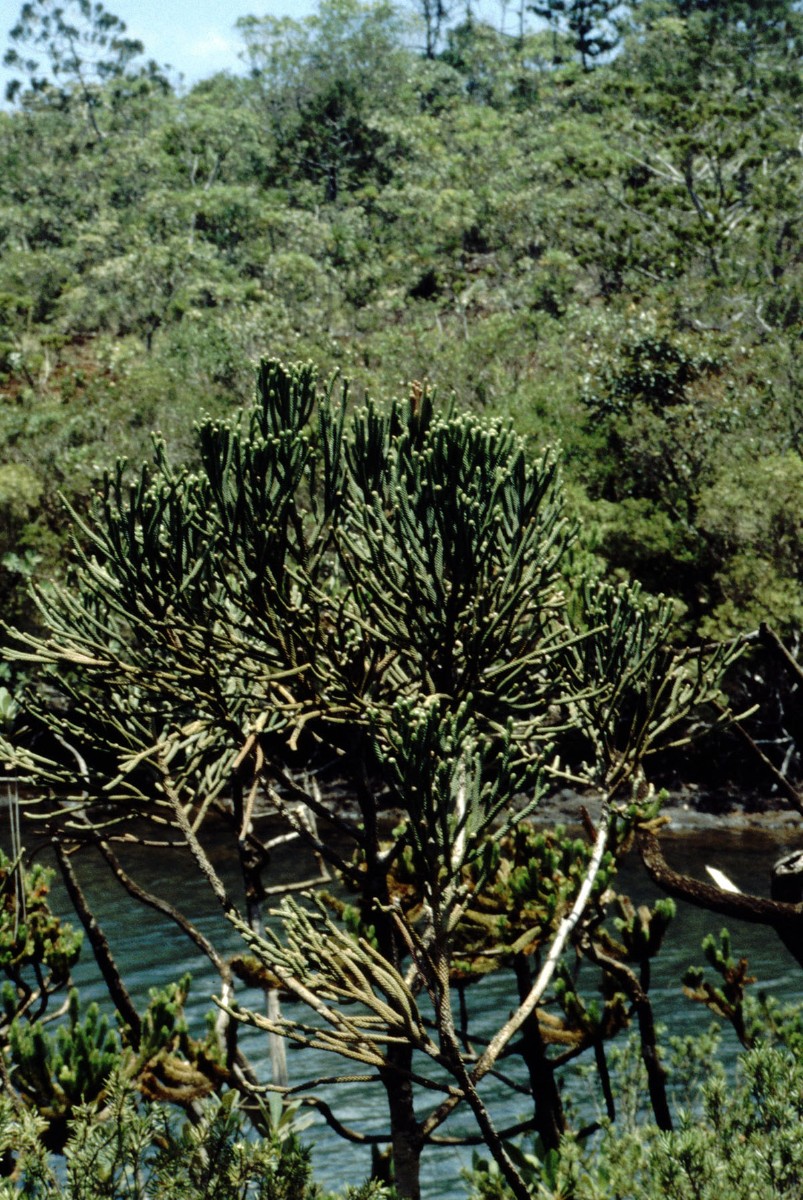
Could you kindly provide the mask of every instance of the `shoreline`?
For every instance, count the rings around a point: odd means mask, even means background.
[[[722,793],[714,794],[692,787],[669,791],[660,813],[670,819],[661,836],[669,837],[714,831],[719,835],[742,835],[749,832],[793,840],[797,835],[803,843],[803,815],[778,797],[750,794],[740,798]],[[586,795],[566,789],[540,801],[532,819],[538,824],[565,824],[573,827],[582,824],[581,809],[586,808],[593,822],[600,809],[600,802],[594,795]]]

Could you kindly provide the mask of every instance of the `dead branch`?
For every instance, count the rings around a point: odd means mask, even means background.
[[[770,927],[777,932],[799,963],[803,966],[803,903],[792,904],[767,898],[726,891],[689,876],[683,875],[671,868],[664,858],[658,839],[651,830],[643,827],[636,830],[637,843],[643,863],[654,882],[667,894],[724,916]]]

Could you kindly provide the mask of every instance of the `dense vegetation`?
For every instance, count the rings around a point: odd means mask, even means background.
[[[264,1095],[313,1105],[341,1137],[392,1151],[393,1181],[403,1200],[419,1200],[421,1160],[453,1139],[442,1128],[457,1109],[467,1117],[515,1200],[531,1200],[515,1137],[532,1130],[543,1153],[557,1154],[576,1125],[564,1104],[559,1081],[577,1059],[594,1060],[589,1082],[611,1121],[618,1109],[606,1049],[631,1023],[637,1028],[646,1099],[657,1128],[669,1134],[675,1125],[650,994],[650,966],[675,911],[671,899],[637,907],[616,886],[618,860],[634,842],[659,886],[720,913],[745,917],[775,930],[800,962],[799,855],[777,870],[772,900],[731,893],[668,871],[657,836],[661,804],[648,775],[656,752],[683,744],[722,701],[721,680],[740,652],[732,643],[672,647],[672,605],[579,572],[554,454],[532,461],[509,424],[455,409],[442,415],[420,386],[393,404],[350,406],[346,389],[318,386],[313,369],[264,362],[250,409],[196,426],[195,464],[175,464],[162,441],[136,474],[111,469],[84,520],[66,585],[35,588],[42,630],[10,632],[5,656],[36,671],[1,750],[24,794],[9,793],[14,859],[3,864],[5,1082],[20,1106],[44,1114],[54,1149],[65,1148],[82,1100],[104,1105],[110,1064],[119,1055],[128,1081],[149,1098],[167,1099],[203,1124],[200,1102],[212,1094],[235,1097],[263,1137],[271,1132]],[[155,989],[146,1008],[133,997],[81,883],[80,861],[98,852],[132,906],[145,905],[176,925],[216,971],[218,1012],[202,1037],[183,1020],[186,978]],[[101,1015],[69,998],[55,1041],[42,1028],[70,983],[77,942],[48,912],[42,880],[25,881],[20,808],[46,833],[119,1021],[117,1039]],[[143,889],[120,858],[128,843],[169,848],[175,871],[198,871],[247,948],[233,957],[159,891]],[[708,955],[723,982],[689,976],[689,989],[751,1039],[743,1005],[747,964],[733,962],[726,942]],[[530,823],[542,800],[567,785],[587,791],[597,807],[582,815],[583,836]],[[337,1116],[338,1085],[356,1082],[372,1096],[385,1128],[368,1135]],[[290,1080],[283,1052],[284,1042],[346,1060],[338,1073]],[[484,997],[474,985],[492,971],[509,998],[487,1033],[475,1032]],[[268,1033],[273,1070],[269,1082],[243,1050],[242,1025]],[[293,855],[300,880],[273,883],[270,865],[277,848]],[[237,890],[225,884],[215,863],[226,855],[238,868]],[[266,929],[267,898],[282,898]],[[509,1103],[530,1111],[510,1125]]]
[[[81,507],[102,466],[119,453],[141,455],[152,427],[185,444],[199,411],[220,412],[251,398],[254,362],[264,353],[344,370],[358,393],[394,394],[401,380],[419,379],[476,407],[511,416],[535,449],[559,439],[588,546],[608,572],[672,594],[688,630],[708,636],[740,632],[767,618],[783,633],[799,628],[803,485],[801,462],[801,20],[795,4],[644,3],[616,7],[615,29],[604,5],[550,4],[537,16],[525,6],[505,34],[454,6],[422,4],[418,14],[384,3],[331,0],[308,20],[243,19],[243,76],[210,78],[180,94],[124,40],[90,48],[101,72],[81,71],[80,46],[23,21],[11,45],[20,81],[13,110],[0,113],[0,298],[2,589],[5,611],[20,613],[24,576],[53,571],[64,522],[58,494]],[[577,29],[579,12],[617,51],[595,57]]]
[[[727,713],[722,686],[753,630],[788,673],[776,781],[802,807],[787,778],[798,731],[790,722],[801,670],[785,648],[801,624],[800,17],[793,4],[522,4],[513,33],[428,1],[417,11],[334,0],[306,21],[241,20],[246,75],[207,80],[181,95],[104,8],[79,0],[72,13],[39,0],[23,6],[7,60],[21,73],[12,111],[1,114],[2,526],[7,679],[26,691],[2,691],[3,753],[44,829],[108,990],[117,1025],[69,991],[80,940],[49,911],[45,876],[25,871],[17,802],[9,791],[13,859],[1,861],[0,1149],[14,1188],[62,1189],[47,1152],[68,1149],[65,1195],[135,1194],[314,1195],[307,1164],[268,1094],[293,1109],[281,1041],[329,1050],[380,1097],[399,1195],[418,1200],[421,1154],[434,1152],[450,1113],[467,1110],[484,1149],[470,1182],[478,1196],[699,1194],[710,1174],[739,1194],[795,1194],[802,1165],[793,1145],[801,1014],[749,1006],[746,964],[710,941],[715,982],[691,971],[687,990],[734,1026],[748,1054],[733,1104],[716,1076],[695,1096],[705,1121],[693,1130],[670,1102],[671,1064],[652,1016],[648,970],[674,909],[669,899],[637,910],[616,888],[617,859],[635,841],[651,874],[670,894],[774,928],[799,961],[802,909],[796,856],[774,878],[773,900],[733,894],[671,872],[661,858],[654,761]],[[219,974],[219,1010],[203,1036],[183,1019],[188,980],[166,981],[143,1010],[132,998],[81,884],[80,860],[97,851],[129,897],[173,920]],[[184,914],[128,876],[117,844],[136,838],[189,854],[248,947],[231,960]],[[265,935],[271,852],[291,843],[311,851],[317,895],[283,901]],[[538,800],[569,783],[600,801],[581,837],[528,824]],[[562,1103],[561,1074],[583,1056],[603,1115],[592,1150]],[[474,1038],[471,984],[492,970],[506,979],[511,1006],[488,1041]],[[492,1075],[529,1110],[518,1125],[502,1129],[481,1081]],[[274,1076],[267,1086],[241,1048],[243,1023],[270,1034]],[[612,1083],[609,1044],[633,1024],[637,1084]],[[310,358],[351,378],[353,391],[321,388],[312,369],[281,362]],[[229,895],[212,861],[226,844],[239,865],[242,899]],[[313,1079],[304,1098],[347,1137],[329,1103]],[[642,1096],[645,1110],[611,1137],[604,1130]],[[340,812],[332,784],[345,785],[355,811]],[[170,1102],[188,1114],[185,1130],[158,1105]]]

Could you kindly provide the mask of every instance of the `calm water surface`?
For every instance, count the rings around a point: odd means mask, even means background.
[[[187,1014],[194,1029],[202,1030],[218,980],[208,964],[174,925],[151,911],[135,907],[91,851],[76,859],[76,868],[137,1005],[144,1008],[150,988],[191,971],[194,979]],[[734,833],[712,831],[665,838],[666,857],[677,868],[703,878],[706,861],[724,870],[742,890],[768,895],[769,870],[777,857],[795,844],[787,830]],[[681,904],[661,953],[653,965],[652,997],[657,1017],[677,1035],[707,1028],[711,1014],[683,997],[681,979],[687,965],[704,962],[699,946],[704,934],[721,929],[723,918]],[[183,853],[153,849],[126,852],[125,865],[142,886],[163,896],[189,916],[227,953],[236,953],[242,944],[222,917],[206,885]],[[759,987],[788,1000],[801,996],[802,971],[770,930],[730,921],[734,954],[747,956]],[[360,1181],[369,1171],[369,1150],[339,1140],[318,1118],[303,1136],[312,1143],[315,1174],[326,1186],[337,1188]],[[470,1149],[429,1150],[424,1159],[424,1193],[429,1197],[457,1197],[463,1193],[459,1172],[471,1161]],[[501,975],[468,989],[474,1033],[493,1032],[511,1007],[509,981]],[[337,1107],[340,1118],[367,1133],[384,1129],[381,1093],[375,1088],[351,1085],[339,1089]],[[332,1056],[289,1050],[290,1081],[298,1082],[345,1069]],[[630,859],[620,871],[620,891],[629,893],[635,905],[653,900],[658,893],[636,859]],[[529,1115],[524,1097],[519,1111],[499,1085],[489,1080],[483,1087],[499,1126]],[[74,974],[84,1000],[105,1001],[105,991],[87,946]],[[268,882],[290,881],[309,869],[293,849],[274,859]],[[264,1034],[243,1030],[243,1049],[264,1068],[268,1052]],[[225,856],[217,855],[217,865],[236,895],[236,876]],[[69,904],[56,879],[53,892],[54,908],[69,916]],[[474,1132],[469,1118],[446,1127],[445,1132]],[[261,1006],[260,995],[242,994],[241,1002]],[[588,1099],[581,1093],[574,1098],[588,1112]],[[736,1053],[735,1039],[727,1037],[728,1054]],[[565,1088],[579,1090],[569,1071]],[[493,1104],[494,1092],[504,1099],[502,1108]]]

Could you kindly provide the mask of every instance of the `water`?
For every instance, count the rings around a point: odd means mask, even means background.
[[[88,849],[75,860],[78,875],[138,1008],[144,1009],[150,988],[192,972],[193,984],[186,1010],[192,1030],[201,1032],[219,979],[209,963],[173,924],[152,911],[133,905],[97,855]],[[788,828],[764,831],[694,833],[664,840],[665,853],[673,866],[703,879],[706,861],[724,870],[743,891],[766,895],[772,862],[790,847]],[[700,942],[706,933],[720,930],[723,919],[681,903],[660,955],[654,960],[651,993],[657,1019],[678,1035],[704,1030],[711,1022],[709,1011],[682,996],[682,976],[689,963],[703,964]],[[224,954],[238,953],[243,943],[222,916],[207,886],[184,851],[128,848],[120,855],[138,884],[168,900],[191,918]],[[734,955],[747,957],[760,988],[789,1001],[801,997],[801,970],[774,934],[765,928],[729,921]],[[329,1188],[359,1182],[369,1171],[370,1150],[341,1140],[317,1116],[303,1137],[312,1143],[315,1175]],[[473,1033],[491,1034],[512,1008],[509,975],[488,976],[468,991]],[[380,1132],[386,1127],[381,1089],[354,1083],[338,1088],[335,1106],[339,1119],[365,1133]],[[471,1160],[471,1149],[449,1147],[425,1152],[422,1184],[427,1197],[455,1197],[461,1195],[460,1172]],[[352,1065],[328,1055],[290,1048],[287,1057],[292,1082],[351,1071]],[[488,1079],[481,1088],[499,1127],[531,1115],[526,1097],[512,1099],[500,1083]],[[659,893],[633,856],[622,865],[618,887],[637,904],[651,902]],[[106,993],[87,945],[73,975],[85,1002],[95,999],[104,1004]],[[276,856],[270,867],[270,882],[288,881],[313,871],[296,849]],[[243,1050],[266,1071],[267,1036],[254,1030],[242,1031]],[[596,1097],[590,1102],[577,1085],[577,1072],[566,1072],[566,1089],[591,1116]],[[237,896],[237,881],[233,861],[218,852],[216,866]],[[471,1116],[464,1113],[442,1128],[445,1134],[474,1133]],[[70,916],[70,905],[57,877],[52,896],[54,910]],[[259,993],[241,993],[240,1001],[259,1009],[263,1002]],[[726,1053],[736,1053],[735,1038],[726,1034]]]

